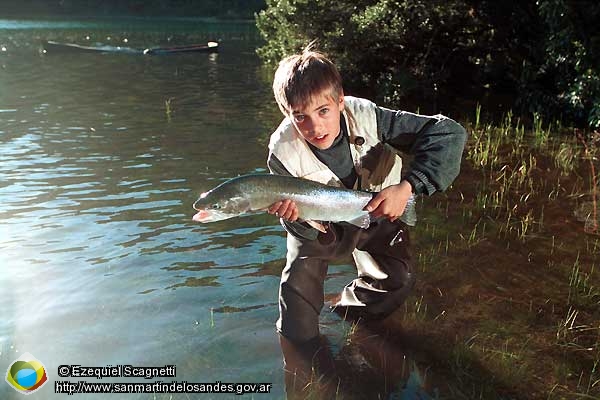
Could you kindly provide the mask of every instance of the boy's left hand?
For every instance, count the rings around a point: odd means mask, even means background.
[[[403,181],[398,184],[389,186],[384,189],[380,192],[366,205],[364,209],[369,212],[374,217],[384,217],[388,219],[392,222],[394,221],[403,214],[408,201],[412,194],[412,185],[407,181]]]

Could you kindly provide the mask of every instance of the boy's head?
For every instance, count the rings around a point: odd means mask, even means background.
[[[343,96],[342,79],[335,65],[321,53],[312,50],[310,44],[302,53],[286,57],[280,62],[273,81],[273,90],[277,104],[284,115],[289,116],[295,108],[303,108],[311,102],[312,97],[329,90],[333,100]]]

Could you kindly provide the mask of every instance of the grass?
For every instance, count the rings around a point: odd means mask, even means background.
[[[425,304],[423,300],[423,296],[419,296],[421,297],[415,299],[414,297],[409,298],[404,304],[405,310],[403,317],[404,321],[418,322],[426,320],[427,314],[427,304]]]
[[[577,138],[582,142],[584,149],[584,158],[587,162],[589,166],[590,182],[591,187],[592,207],[591,212],[586,221],[586,232],[597,234],[600,233],[598,219],[598,178],[594,162],[598,153],[595,142],[591,142],[590,146],[580,133]]]
[[[600,280],[597,269],[600,252],[600,233],[598,229],[598,134],[585,135],[564,128],[558,123],[547,123],[534,114],[529,128],[509,112],[497,126],[483,122],[481,106],[476,106],[474,122],[465,124],[470,134],[461,175],[450,192],[423,200],[421,222],[416,229],[416,265],[421,284],[416,295],[405,304],[403,325],[415,339],[413,356],[422,367],[431,367],[432,380],[440,383],[441,399],[505,399],[520,398],[543,399],[577,399],[600,398]],[[574,215],[578,207],[586,212],[582,218]]]

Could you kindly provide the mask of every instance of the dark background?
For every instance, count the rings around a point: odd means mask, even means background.
[[[266,7],[264,0],[135,0],[28,0],[20,1],[0,0],[1,17],[19,17],[66,16],[138,16],[142,17],[161,16],[188,17],[193,16],[231,18],[253,18],[255,12]]]

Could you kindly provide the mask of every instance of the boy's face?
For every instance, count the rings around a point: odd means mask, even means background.
[[[340,133],[340,113],[344,108],[344,97],[343,93],[337,98],[333,98],[331,90],[325,90],[311,97],[309,104],[305,107],[293,108],[289,116],[294,126],[304,139],[314,146],[320,149],[328,149]]]

